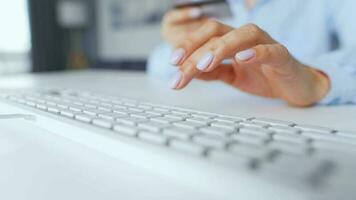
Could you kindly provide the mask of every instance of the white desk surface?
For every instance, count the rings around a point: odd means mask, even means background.
[[[356,106],[348,105],[325,107],[321,106],[310,108],[293,108],[278,100],[269,100],[251,96],[242,93],[235,89],[218,82],[210,83],[195,81],[187,88],[182,91],[173,91],[169,89],[167,81],[154,79],[140,72],[126,72],[106,70],[94,70],[92,71],[70,72],[41,74],[33,75],[27,74],[4,77],[0,77],[0,88],[17,88],[43,86],[50,86],[97,91],[108,94],[150,101],[156,103],[161,103],[167,105],[176,105],[191,108],[195,108],[211,112],[216,112],[222,114],[243,115],[289,120],[299,123],[303,123],[330,127],[345,130],[356,130]]]

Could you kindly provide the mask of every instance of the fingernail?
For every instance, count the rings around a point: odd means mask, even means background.
[[[212,62],[214,58],[214,56],[212,52],[209,52],[203,56],[198,63],[196,67],[198,68],[196,69],[202,70],[200,71],[207,69]]]
[[[237,60],[242,61],[246,61],[254,57],[256,53],[255,50],[251,49],[247,49],[249,50],[245,50],[237,53],[235,57]]]
[[[200,18],[202,15],[202,10],[198,8],[192,8],[189,12],[188,14],[190,18],[195,19]]]
[[[179,63],[183,58],[185,54],[185,53],[184,49],[181,48],[176,50],[172,53],[170,60],[171,64],[174,65],[178,65]]]
[[[170,84],[170,88],[172,89],[176,89],[181,81],[182,77],[181,72],[177,72],[172,78]]]

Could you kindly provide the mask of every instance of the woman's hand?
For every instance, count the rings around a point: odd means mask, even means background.
[[[241,90],[259,96],[273,98],[280,98],[295,106],[309,106],[318,102],[328,93],[330,86],[328,77],[323,73],[301,63],[292,56],[285,47],[273,39],[265,32],[257,26],[253,24],[246,25],[237,29],[231,27],[220,23],[214,20],[206,20],[196,31],[181,35],[172,35],[169,41],[174,41],[173,46],[177,49],[173,53],[172,59],[179,68],[179,73],[174,76],[171,83],[172,89],[183,89],[192,79],[196,78],[209,81],[214,80],[220,80]],[[231,64],[222,64],[225,59],[233,60]],[[173,40],[177,37],[178,40]]]
[[[207,20],[203,13],[201,9],[197,7],[192,7],[190,8],[185,8],[172,10],[165,14],[162,25],[162,29],[161,31],[164,38],[169,44],[175,48],[179,46],[182,42],[191,37],[192,33],[199,29]],[[183,53],[183,49],[178,49],[175,55],[172,56],[171,62],[173,65],[177,65],[180,58],[184,57]]]

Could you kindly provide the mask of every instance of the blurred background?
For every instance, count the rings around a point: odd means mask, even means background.
[[[160,34],[160,22],[165,12],[170,9],[176,3],[188,0],[10,0],[0,0],[0,74],[6,74],[26,72],[34,72],[55,71],[72,69],[101,68],[132,70],[145,70],[147,58],[155,46],[162,42]]]

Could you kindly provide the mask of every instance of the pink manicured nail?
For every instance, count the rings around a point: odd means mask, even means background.
[[[171,80],[170,84],[170,88],[172,89],[176,89],[181,81],[182,79],[182,77],[181,72],[177,72],[173,77]]]
[[[242,61],[246,61],[254,57],[256,53],[255,50],[251,49],[247,49],[249,50],[245,50],[237,53],[235,57],[237,60]]]
[[[185,54],[185,50],[181,48],[180,48],[176,50],[175,49],[171,56],[170,61],[172,65],[178,65],[183,58],[184,58]]]
[[[198,69],[202,71],[203,70],[207,69],[212,62],[214,58],[214,54],[211,52],[209,52],[203,56],[198,63],[196,67]]]
[[[202,15],[203,14],[201,9],[197,8],[192,8],[188,13],[189,17],[193,19],[196,19],[201,17]]]

